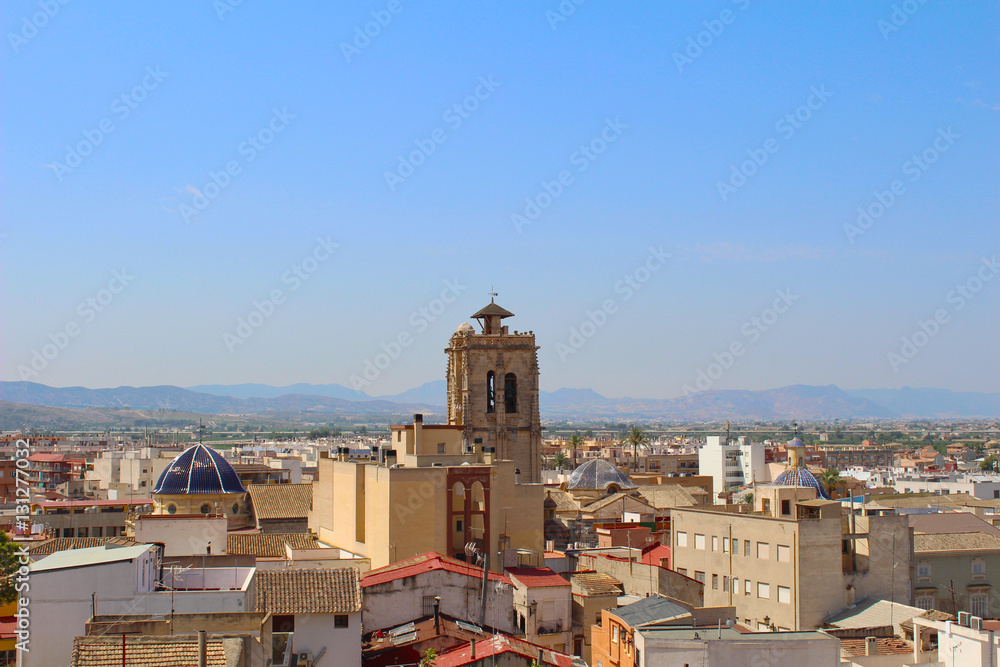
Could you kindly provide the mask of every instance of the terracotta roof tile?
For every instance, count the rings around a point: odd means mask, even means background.
[[[231,555],[250,555],[261,558],[283,558],[286,554],[285,548],[286,544],[293,549],[308,549],[321,548],[320,544],[315,536],[309,533],[231,533],[227,537],[227,553]]]
[[[256,574],[257,587],[256,611],[278,614],[319,613],[348,613],[361,611],[361,596],[358,572],[351,568],[337,569],[275,570],[258,570]]]
[[[128,667],[191,667],[198,664],[198,654],[197,637],[188,635],[171,636],[143,636],[126,638],[125,663]],[[118,667],[122,666],[122,637],[75,637],[71,667]],[[244,638],[240,636],[220,637],[210,636],[207,640],[207,662],[210,667],[234,667],[242,663]]]
[[[29,554],[36,556],[50,555],[60,551],[98,547],[108,544],[123,546],[134,546],[141,543],[122,537],[77,537],[75,538],[53,538],[39,543],[34,546],[28,548]]]
[[[949,533],[914,534],[914,553],[926,552],[992,550],[1000,550],[1000,537],[991,534],[978,532],[957,532]]]
[[[308,483],[300,484],[252,484],[247,487],[252,502],[254,513],[258,520],[303,518],[308,517],[312,504],[312,484]]]
[[[913,651],[913,647],[911,643],[897,637],[881,637],[876,639],[877,645],[877,655],[912,655]],[[858,657],[866,655],[866,640],[862,638],[840,639],[842,655],[846,657]]]
[[[428,552],[366,573],[362,578],[362,586],[367,587],[418,575],[437,570],[443,570],[475,578],[481,578],[482,574],[481,568],[471,566],[464,562],[433,552]],[[511,583],[508,577],[491,571],[488,576],[490,580]]]
[[[571,575],[571,582],[584,589],[588,595],[620,594],[622,590],[622,584],[616,579],[606,573],[580,573]]]
[[[570,582],[547,567],[525,567],[523,568],[507,568],[508,575],[525,586],[530,588],[570,586]]]

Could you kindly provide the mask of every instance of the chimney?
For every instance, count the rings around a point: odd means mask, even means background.
[[[384,461],[386,466],[391,467],[397,463],[397,451],[394,449],[385,449],[384,452]]]
[[[207,636],[205,630],[198,630],[198,663],[199,667],[207,667]]]
[[[877,637],[865,637],[865,656],[874,656],[878,655],[877,642]]]
[[[471,660],[475,661],[476,657],[476,640],[474,636],[470,641],[470,656]]]
[[[435,631],[436,635],[440,635],[440,603],[441,599],[440,596],[435,596],[433,608],[434,612],[434,621]]]
[[[485,446],[482,448],[483,456],[483,462],[488,465],[492,465],[494,461],[495,455],[495,447],[489,446]]]
[[[414,455],[422,455],[422,442],[423,416],[420,412],[413,415],[414,441]]]

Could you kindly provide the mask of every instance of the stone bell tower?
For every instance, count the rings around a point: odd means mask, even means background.
[[[461,324],[449,341],[447,378],[448,424],[465,426],[465,441],[475,447],[493,447],[498,459],[513,460],[520,472],[519,482],[541,482],[541,427],[538,400],[539,376],[534,332],[510,332],[501,320],[514,316],[491,299],[491,303],[471,316],[482,326],[479,333],[468,323]]]

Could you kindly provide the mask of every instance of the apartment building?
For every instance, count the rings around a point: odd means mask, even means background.
[[[823,619],[866,595],[901,601],[909,600],[911,545],[906,516],[865,516],[843,515],[840,502],[815,499],[815,489],[784,486],[758,486],[755,490],[755,506],[752,514],[713,508],[685,508],[671,511],[673,565],[677,572],[704,583],[704,606],[735,606],[738,621],[755,630],[809,630],[821,627]]]

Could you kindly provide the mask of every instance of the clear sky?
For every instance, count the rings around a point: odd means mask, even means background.
[[[89,386],[263,382],[353,383],[373,395],[394,393],[444,376],[447,337],[497,291],[513,328],[537,334],[543,388],[590,387],[608,396],[674,397],[687,387],[760,389],[799,383],[857,388],[915,386],[1000,392],[1000,265],[1000,164],[1000,5],[996,2],[599,2],[435,2],[289,3],[226,0],[167,3],[11,0],[0,7],[4,37],[0,92],[0,379]]]

